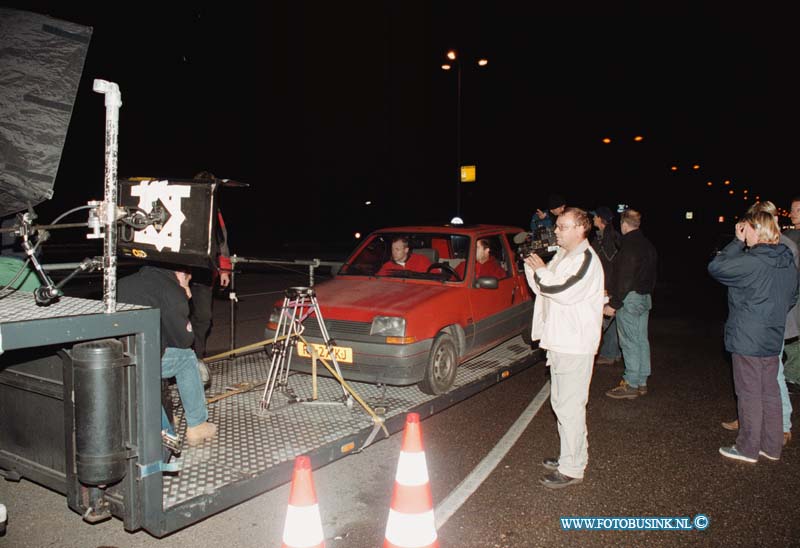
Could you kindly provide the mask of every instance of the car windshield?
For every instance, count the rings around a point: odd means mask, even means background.
[[[344,264],[338,275],[426,279],[449,281],[459,281],[463,278],[457,271],[460,264],[466,261],[471,248],[469,236],[457,234],[401,233],[379,233],[373,235],[369,241]]]

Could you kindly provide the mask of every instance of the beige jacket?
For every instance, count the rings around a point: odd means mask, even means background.
[[[540,347],[556,352],[568,354],[595,355],[598,349],[601,335],[604,300],[604,276],[600,259],[585,239],[571,253],[561,248],[547,265],[533,272],[529,266],[525,264],[525,272],[528,283],[536,295],[533,315],[532,340],[540,340]]]

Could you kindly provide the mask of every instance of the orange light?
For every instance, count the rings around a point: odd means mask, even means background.
[[[478,65],[482,67],[488,65],[488,60],[486,59],[479,59],[478,61]]]
[[[456,54],[455,50],[449,50],[446,55],[448,59],[453,60],[457,59],[456,58]]]
[[[732,195],[734,194],[734,190],[729,190],[729,194]]]
[[[698,164],[694,164],[696,165],[693,165],[693,169],[695,170],[699,170],[700,166]]]
[[[718,218],[718,222],[721,223],[723,223],[725,221],[725,217],[723,216],[719,216]]]
[[[278,328],[278,326],[277,322],[268,322],[267,324],[267,328],[273,331],[277,332]]]
[[[678,170],[678,167],[677,166],[673,166],[669,169],[674,172]]]
[[[743,192],[745,194],[749,193],[748,192],[748,189],[744,189]]]
[[[446,71],[451,69],[452,68],[451,65],[447,64],[443,64],[442,66],[441,64],[441,68]]]
[[[410,336],[412,337],[386,337],[385,342],[388,344],[410,344],[416,342],[416,337]]]
[[[725,182],[724,180],[724,185],[730,185],[730,180],[726,180]]]
[[[605,144],[610,144],[612,142],[610,138],[606,137],[602,139],[602,142]]]
[[[713,186],[713,184],[710,180],[709,182],[708,180],[707,185],[709,187]]]
[[[636,142],[642,142],[643,140],[643,136],[635,136],[633,140]]]

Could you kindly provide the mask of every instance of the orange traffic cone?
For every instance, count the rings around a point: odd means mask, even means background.
[[[410,412],[407,416],[395,480],[394,490],[385,533],[384,548],[439,548],[438,540],[436,531],[432,500],[425,456],[422,441],[419,414]]]
[[[312,477],[310,458],[306,456],[297,456],[295,462],[289,500],[284,528],[282,548],[324,548],[325,544],[318,504]]]

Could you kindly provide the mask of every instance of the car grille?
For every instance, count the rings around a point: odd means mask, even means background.
[[[329,335],[333,338],[342,337],[349,335],[370,336],[371,322],[362,322],[342,320],[325,320],[325,325]],[[322,337],[317,319],[313,317],[307,319],[302,323],[305,328],[304,334],[314,337]]]

